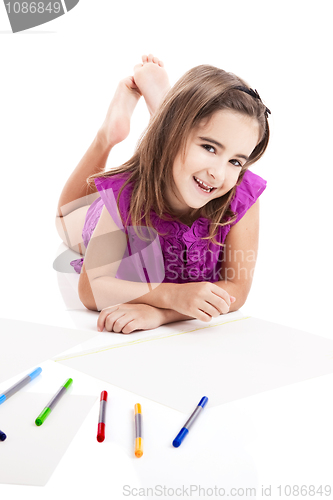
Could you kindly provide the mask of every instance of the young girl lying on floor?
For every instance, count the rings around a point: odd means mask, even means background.
[[[203,65],[191,69],[170,89],[168,77],[162,62],[150,55],[142,58],[143,62],[134,67],[134,75],[120,81],[104,122],[92,144],[68,180],[60,196],[56,221],[59,234],[67,245],[86,256],[71,263],[79,274],[79,297],[88,309],[101,311],[97,322],[98,330],[130,333],[136,330],[155,328],[166,323],[193,318],[204,321],[238,309],[244,304],[251,286],[258,248],[259,212],[258,198],[266,186],[266,182],[248,169],[266,150],[269,138],[268,109],[261,100],[258,93],[250,88],[244,80],[213,66]],[[145,100],[151,115],[150,123],[130,160],[118,168],[104,172],[107,159],[113,147],[128,137],[132,113],[141,95]],[[140,240],[145,250],[145,237],[140,228],[146,228],[145,235],[155,233],[153,258],[143,257],[144,252],[131,253],[131,241]],[[142,266],[137,279],[130,279],[125,274],[131,258]],[[161,263],[163,272],[156,271]]]

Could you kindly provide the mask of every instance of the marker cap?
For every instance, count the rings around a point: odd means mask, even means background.
[[[143,441],[141,437],[139,437],[135,439],[135,456],[138,458],[142,457],[143,453]]]
[[[189,431],[184,426],[173,441],[173,443],[172,443],[174,447],[179,447],[184,439],[188,433]]]
[[[0,432],[0,441],[4,441],[7,437],[6,434],[1,431]]]
[[[141,408],[141,404],[137,403],[136,405],[135,403],[134,410],[135,414],[141,414],[142,412]]]
[[[105,400],[103,401],[107,401],[108,394],[107,391],[103,391],[101,392],[100,401]]]
[[[33,372],[29,374],[29,377],[32,379],[36,378],[42,371],[42,369],[43,368],[39,367],[38,368],[33,371]]]
[[[42,425],[45,420],[49,414],[50,414],[51,410],[50,408],[45,408],[37,418],[36,417],[35,424],[38,426]]]
[[[198,406],[202,406],[200,407],[204,408],[208,401],[208,397],[202,397],[199,403],[198,402]]]
[[[64,387],[67,389],[70,387],[73,382],[73,379],[71,378],[69,378],[65,383],[63,386]]]
[[[105,439],[105,424],[103,423],[99,423],[98,426],[97,441],[99,442],[103,442]]]

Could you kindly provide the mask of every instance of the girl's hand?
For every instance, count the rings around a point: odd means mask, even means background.
[[[170,308],[184,315],[193,317],[202,321],[209,322],[213,317],[217,317],[221,314],[228,313],[231,305],[236,299],[228,294],[225,290],[214,284],[209,282],[194,282],[192,283],[180,284],[175,286],[172,291],[169,302],[170,302]]]
[[[105,308],[100,312],[97,323],[97,327],[98,331],[103,331],[104,327],[108,331],[112,332],[127,334],[137,330],[147,330],[157,328],[163,324],[163,310],[144,304],[127,304],[125,303]]]

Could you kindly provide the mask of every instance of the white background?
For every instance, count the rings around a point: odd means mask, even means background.
[[[57,202],[64,183],[89,145],[102,122],[118,81],[130,73],[142,55],[151,52],[163,60],[173,83],[188,69],[199,64],[212,64],[239,75],[257,90],[270,110],[271,141],[264,158],[251,169],[268,181],[267,189],[261,198],[261,224],[259,256],[252,290],[243,311],[248,314],[332,338],[331,316],[332,280],[331,235],[332,171],[331,135],[332,111],[332,78],[331,61],[332,47],[330,1],[319,0],[315,2],[288,0],[273,2],[255,0],[223,1],[138,1],[82,0],[69,13],[47,24],[25,32],[12,34],[4,5],[0,4],[1,91],[0,96],[1,236],[1,316],[55,325],[62,324],[65,308],[52,265],[60,242],[54,224]],[[113,151],[107,166],[116,166],[129,158],[141,133],[148,122],[148,113],[141,101],[134,115],[130,137]]]

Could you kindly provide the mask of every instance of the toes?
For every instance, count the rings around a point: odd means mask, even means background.
[[[164,67],[164,63],[158,59],[158,57],[152,55],[154,54],[149,54],[147,57],[147,55],[143,55],[142,58],[142,62],[143,64],[136,65],[135,68],[137,67],[141,67],[144,64],[148,62],[148,63],[152,63],[156,64],[161,67]]]

